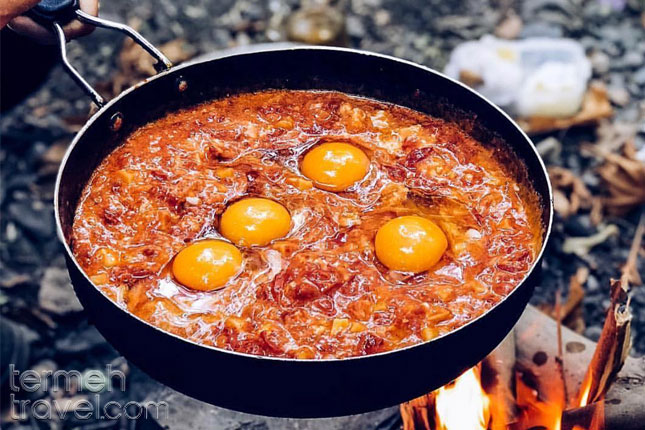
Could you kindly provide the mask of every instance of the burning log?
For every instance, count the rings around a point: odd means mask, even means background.
[[[472,390],[464,390],[478,396],[472,403],[469,396],[453,404],[452,409],[462,415],[483,417],[483,424],[477,428],[496,430],[508,429],[515,430],[540,429],[557,430],[595,430],[599,429],[614,430],[642,429],[645,421],[645,409],[642,404],[645,394],[645,358],[637,359],[628,357],[623,368],[607,392],[605,401],[563,412],[568,404],[576,404],[578,392],[596,349],[596,343],[563,326],[560,331],[562,354],[558,349],[558,323],[530,305],[510,336],[488,357],[481,364],[481,389],[479,395]],[[445,421],[437,404],[437,395],[446,389],[441,389],[400,406],[405,430],[419,430],[460,429],[466,426],[444,426]],[[488,412],[473,415],[465,405],[477,404],[476,410],[480,410],[481,398],[486,398]],[[455,387],[450,385],[444,388],[449,390]]]
[[[566,406],[567,381],[561,377],[563,368],[569,369],[563,362],[558,346],[560,337],[559,328],[555,321],[535,309],[529,307],[516,327],[517,357],[516,367],[517,373],[517,405],[521,412],[518,421],[512,428],[517,430],[532,428],[554,429],[558,427],[561,412]],[[578,374],[584,374],[584,369],[579,369]],[[563,338],[567,333],[562,333]]]
[[[400,412],[403,424],[403,430],[430,430],[434,428],[434,417],[429,416],[429,411],[434,410],[434,403],[428,394],[404,403],[400,405]]]
[[[611,287],[611,303],[608,310],[601,336],[577,397],[576,406],[583,406],[602,399],[622,367],[631,347],[630,328],[631,316],[627,294],[628,287],[626,282],[612,280]]]
[[[491,417],[489,427],[492,430],[506,430],[509,424],[517,421],[517,410],[515,398],[515,372],[516,352],[515,331],[513,330],[491,354],[482,361],[482,386],[492,399],[490,406],[490,415]]]
[[[487,430],[507,430],[508,423],[516,421],[514,386],[515,342],[515,332],[511,331],[495,350],[477,366],[469,370],[447,385],[423,396],[400,405],[400,410],[404,430],[455,430],[463,428]],[[461,405],[469,405],[466,410],[460,408]]]
[[[516,388],[518,404],[524,413],[524,421],[513,425],[512,429],[525,430],[533,426],[551,429],[557,428],[557,419],[553,421],[553,414],[557,412],[557,402],[549,404],[549,399],[557,401],[558,395],[547,395],[547,391],[553,386],[557,387],[559,383],[548,379],[559,379],[556,361],[558,355],[557,346],[557,322],[549,318],[534,308],[529,306],[515,328],[517,349],[516,353],[518,368],[528,372],[528,376],[522,373]],[[623,430],[642,429],[645,422],[645,409],[642,404],[645,397],[645,357],[637,358],[627,357],[623,368],[609,388],[603,402],[597,402],[586,407],[567,410],[562,413],[561,430],[583,429],[588,430],[604,429],[609,430]],[[576,404],[578,387],[582,385],[589,363],[592,361],[597,344],[563,326],[562,333],[564,376],[564,382],[572,394],[567,400],[567,404]]]
[[[576,400],[578,407],[564,412],[562,416],[562,430],[569,430],[582,426],[587,429],[619,429],[623,430],[642,429],[645,422],[645,409],[642,404],[645,397],[645,359],[641,359],[640,365],[628,361],[628,376],[623,376],[613,383],[624,364],[631,346],[630,332],[631,314],[629,310],[629,282],[641,282],[636,269],[636,261],[645,231],[645,216],[642,216],[635,234],[628,259],[622,271],[621,280],[611,282],[611,301],[600,338]],[[605,397],[611,385],[612,392]]]
[[[562,430],[574,430],[576,426],[591,430],[599,429],[614,430],[642,430],[645,422],[645,358],[638,359],[628,359],[623,370],[619,373],[618,377],[609,390],[605,399],[586,406],[565,411],[562,416]]]

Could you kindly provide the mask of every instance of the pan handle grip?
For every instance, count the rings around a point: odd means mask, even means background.
[[[170,69],[173,65],[164,54],[132,28],[124,24],[95,17],[84,12],[80,9],[78,0],[43,0],[26,13],[27,15],[42,25],[52,29],[58,41],[62,63],[66,71],[72,78],[92,99],[99,108],[106,104],[105,100],[82,76],[67,60],[66,41],[63,26],[72,20],[75,19],[93,26],[115,30],[124,33],[156,59],[155,69],[159,72]]]

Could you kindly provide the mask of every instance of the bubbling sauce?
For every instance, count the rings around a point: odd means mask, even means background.
[[[517,172],[526,172],[518,160],[511,172],[500,160],[509,160],[508,148],[475,140],[458,124],[397,106],[334,92],[268,91],[231,96],[172,113],[135,131],[99,165],[84,190],[73,223],[72,246],[75,257],[94,283],[121,307],[164,330],[200,343],[251,354],[307,359],[361,356],[413,345],[450,332],[482,314],[508,295],[528,273],[540,249],[542,232],[539,199]],[[208,239],[227,240],[220,234],[220,217],[230,205],[245,198],[268,198],[287,209],[288,233],[261,245],[237,244],[242,256],[241,268],[224,286],[209,290],[192,289],[180,284],[171,271],[175,256],[189,245]],[[431,269],[418,273],[389,270],[375,254],[375,234],[387,222],[400,216],[418,216],[432,221],[445,235],[448,247]],[[301,171],[303,157],[311,150],[325,143],[349,144],[361,150],[370,160],[366,170],[349,176],[354,183],[347,187],[319,186]],[[275,238],[275,231],[261,237]]]

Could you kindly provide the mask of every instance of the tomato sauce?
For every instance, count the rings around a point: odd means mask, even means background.
[[[308,359],[359,356],[413,345],[447,333],[481,315],[509,294],[527,274],[540,250],[542,230],[538,197],[516,173],[525,171],[519,160],[510,172],[500,160],[509,160],[508,149],[474,139],[458,124],[393,105],[334,92],[268,91],[231,96],[172,113],[136,130],[100,164],[86,186],[74,218],[72,246],[75,257],[94,283],[121,307],[163,329],[196,342],[251,354]],[[244,269],[222,289],[207,292],[188,289],[174,280],[170,268],[174,256],[187,245],[203,238],[219,238],[218,219],[227,206],[245,196],[264,197],[280,202],[291,214],[291,228],[287,236],[265,246],[241,247]],[[447,236],[449,246],[439,262],[426,272],[415,274],[390,271],[376,259],[373,240],[379,227],[392,218],[404,215],[419,215],[433,220]],[[320,190],[298,170],[303,154],[315,144],[332,141],[351,143],[364,151],[371,161],[367,176],[344,192]]]

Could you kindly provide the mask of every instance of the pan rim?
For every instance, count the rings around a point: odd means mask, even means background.
[[[458,333],[486,316],[516,294],[541,263],[551,234],[554,215],[552,186],[544,163],[531,139],[508,114],[481,94],[462,83],[438,71],[411,61],[380,53],[350,48],[304,45],[277,48],[264,44],[259,49],[243,52],[227,52],[223,55],[210,58],[192,60],[148,78],[123,91],[94,113],[77,133],[65,153],[57,174],[54,193],[54,208],[57,236],[62,243],[66,254],[88,283],[116,308],[149,327],[174,338],[200,348],[206,348],[218,353],[230,354],[249,359],[266,360],[284,362],[300,365],[311,365],[318,363],[349,362],[399,353],[426,346]],[[515,128],[525,140],[537,160],[545,178],[548,194],[548,201],[543,201],[542,205],[548,205],[548,219],[544,228],[544,238],[539,252],[530,268],[522,279],[509,294],[485,312],[457,328],[430,340],[407,346],[373,354],[339,358],[303,359],[257,355],[220,348],[212,345],[202,344],[162,329],[127,310],[109,298],[106,293],[95,285],[79,264],[64,236],[60,214],[60,187],[64,171],[71,154],[88,129],[114,105],[145,84],[180,72],[184,69],[227,58],[254,55],[260,53],[288,52],[291,51],[332,51],[378,58],[412,67],[444,79],[485,102]]]

